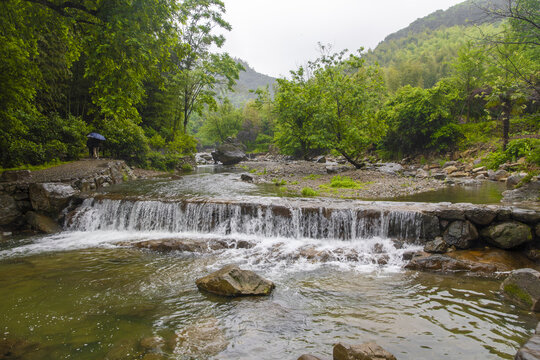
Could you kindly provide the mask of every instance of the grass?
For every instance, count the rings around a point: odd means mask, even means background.
[[[321,188],[326,189],[330,188],[335,189],[363,189],[368,183],[357,182],[349,177],[337,175],[338,176],[334,176],[331,180],[330,185],[320,185]]]
[[[304,187],[301,192],[302,196],[309,197],[318,196],[319,194],[318,192],[313,189],[309,187]]]
[[[310,174],[310,175],[304,177],[303,179],[306,180],[316,180],[322,177],[321,176],[321,175]]]
[[[273,179],[272,182],[277,186],[283,186],[287,184],[287,181],[283,179]]]

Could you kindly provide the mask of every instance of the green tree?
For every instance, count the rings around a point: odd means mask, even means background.
[[[226,8],[221,0],[186,0],[181,5],[177,16],[180,24],[178,43],[173,54],[170,80],[168,84],[175,98],[175,113],[173,121],[173,137],[183,124],[184,134],[187,130],[189,119],[193,112],[202,112],[204,105],[216,106],[215,97],[220,87],[224,86],[231,90],[243,67],[232,59],[227,53],[219,54],[211,52],[213,46],[220,48],[225,40],[224,36],[215,34],[215,29],[231,30],[231,25],[222,18]]]
[[[229,137],[235,137],[238,132],[241,128],[242,122],[242,117],[241,110],[234,108],[229,100],[225,99],[222,103],[218,105],[217,110],[214,111],[208,110],[205,114],[206,119],[199,131],[199,135],[203,139],[203,143],[207,145],[213,144],[217,142],[224,142]]]
[[[439,83],[439,85],[431,89],[424,89],[407,86],[400,89],[384,106],[377,115],[380,120],[388,123],[388,131],[382,142],[383,148],[396,155],[409,155],[428,150],[444,150],[459,139],[459,131],[454,124],[454,117],[452,110],[456,96],[454,88],[445,83]]]
[[[317,114],[317,123],[316,128],[312,129],[313,134],[317,134],[325,148],[336,150],[355,167],[359,168],[364,165],[359,159],[368,147],[382,138],[385,131],[384,123],[376,119],[375,115],[384,95],[384,87],[382,79],[377,68],[365,67],[363,59],[352,54],[345,58],[346,50],[332,54],[324,54],[325,48],[321,46],[323,54],[319,59],[309,65],[314,75],[313,84],[319,96]]]
[[[284,154],[294,155],[306,159],[310,158],[317,150],[321,149],[322,144],[320,142],[321,134],[324,130],[316,127],[315,122],[319,109],[319,94],[313,80],[308,77],[303,67],[299,67],[297,71],[290,71],[291,80],[285,79],[277,79],[277,86],[274,101],[274,108],[276,113],[275,142]]]
[[[482,92],[481,88],[486,84],[486,57],[485,48],[470,41],[461,47],[455,60],[452,64],[453,73],[450,79],[451,83],[459,90],[463,105],[460,114],[465,113],[466,121],[470,121],[471,116],[478,118],[482,116],[484,111],[484,103],[479,96]]]

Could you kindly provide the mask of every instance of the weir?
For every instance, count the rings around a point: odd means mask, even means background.
[[[89,198],[85,200],[81,206],[68,217],[67,226],[69,230],[90,231],[105,230],[154,231],[177,233],[183,232],[212,233],[218,235],[227,235],[236,234],[269,237],[328,239],[352,240],[379,237],[402,239],[417,242],[435,236],[438,231],[439,223],[437,216],[424,214],[420,211],[397,208],[391,206],[369,205],[344,206],[340,203],[330,204],[320,204],[316,202],[296,201],[270,203],[263,201],[216,201],[180,200],[169,202],[150,200],[122,200]]]
[[[176,233],[189,232],[193,233],[223,235],[246,235],[266,237],[355,240],[377,237],[404,240],[411,243],[420,244],[440,236],[451,221],[469,221],[477,227],[482,227],[494,222],[507,220],[522,221],[534,226],[540,217],[539,211],[491,205],[453,204],[441,203],[437,204],[367,201],[351,201],[249,197],[232,200],[199,198],[163,200],[127,198],[123,199],[98,197],[85,199],[80,206],[66,217],[66,229],[81,231],[112,230],[125,231],[154,231]]]

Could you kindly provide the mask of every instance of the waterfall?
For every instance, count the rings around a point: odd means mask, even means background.
[[[429,229],[435,218],[427,216],[418,211],[413,210],[370,207],[333,207],[309,204],[287,206],[253,202],[232,202],[181,200],[174,202],[139,200],[90,199],[85,200],[79,208],[67,217],[67,229],[79,231],[113,230],[126,231],[154,231],[176,233],[186,232],[222,235],[252,235],[266,237],[354,240],[378,237],[403,239],[415,242],[428,237]]]

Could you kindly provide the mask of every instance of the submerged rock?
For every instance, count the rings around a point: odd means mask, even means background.
[[[529,268],[514,270],[502,283],[500,289],[505,296],[512,301],[532,311],[540,311],[540,272]]]
[[[422,253],[418,256],[414,256],[411,260],[405,267],[412,270],[440,272],[456,272],[461,271],[478,274],[483,276],[498,277],[500,272],[506,272],[525,267],[534,266],[536,265],[525,256],[519,253],[512,252],[499,249],[491,249],[468,250],[454,251],[443,255]]]
[[[333,349],[333,359],[336,360],[396,360],[396,357],[392,354],[385,350],[380,346],[373,342],[369,342],[359,345],[352,345],[341,343],[336,344]]]
[[[274,283],[261,277],[252,271],[240,269],[237,265],[227,265],[221,269],[205,277],[196,280],[197,287],[202,290],[219,295],[232,297],[239,296],[262,295],[269,295],[275,287]]]
[[[226,349],[228,345],[228,343],[222,330],[218,326],[218,322],[214,317],[188,326],[179,332],[177,338],[176,351],[190,359],[205,359],[218,354]]]
[[[18,359],[35,358],[28,354],[36,352],[39,348],[39,344],[22,339],[17,339],[9,338],[7,339],[0,340],[0,359]]]
[[[321,360],[321,359],[317,357],[310,354],[304,354],[300,356],[297,360]]]
[[[433,240],[426,243],[424,247],[424,251],[430,253],[445,253],[448,248],[448,244],[440,237],[438,237]]]
[[[537,326],[535,333],[519,350],[515,356],[514,360],[536,360],[540,359],[540,322]]]
[[[203,253],[211,251],[235,248],[240,248],[245,249],[253,247],[253,244],[247,241],[243,240],[207,239],[203,241],[199,241],[188,239],[176,239],[164,239],[148,240],[135,243],[125,242],[118,243],[118,245],[125,246],[132,246],[138,248],[147,249],[155,251],[173,251],[196,252]]]
[[[493,225],[481,230],[481,236],[487,241],[497,247],[504,249],[510,249],[520,245],[532,241],[532,233],[531,229],[528,225],[515,221],[508,221]]]
[[[444,272],[456,272],[460,271],[489,274],[497,271],[496,265],[475,262],[467,260],[457,259],[447,255],[436,254],[432,255],[418,256],[413,258],[405,267],[406,269],[423,271]]]

